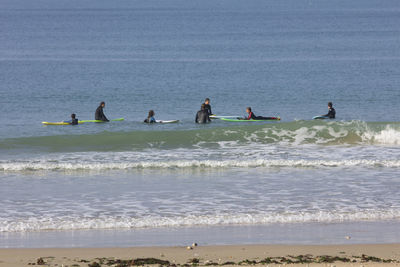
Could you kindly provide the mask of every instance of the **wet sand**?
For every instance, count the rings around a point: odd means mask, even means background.
[[[198,246],[191,249],[187,247],[145,247],[123,248],[71,248],[15,249],[0,249],[0,267],[10,267],[34,265],[53,266],[122,266],[147,265],[182,266],[215,266],[219,265],[230,266],[262,265],[269,266],[280,266],[291,263],[289,266],[400,266],[400,244],[385,244],[361,245],[354,245],[250,245],[218,246]],[[298,264],[299,259],[303,259],[304,263]],[[92,265],[94,261],[101,265]],[[145,259],[142,263],[139,259]],[[157,260],[148,259],[153,258]]]

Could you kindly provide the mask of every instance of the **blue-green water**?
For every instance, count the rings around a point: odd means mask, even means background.
[[[0,232],[46,230],[107,229],[234,225],[262,225],[274,223],[319,223],[400,220],[398,171],[400,167],[400,4],[397,0],[389,1],[268,1],[213,1],[177,0],[155,1],[98,1],[2,0],[0,4],[0,164]],[[250,124],[215,121],[208,125],[196,125],[193,118],[206,97],[210,97],[213,112],[220,115],[244,115],[246,106],[251,106],[257,115],[282,117],[282,122]],[[80,119],[92,119],[100,101],[106,101],[105,113],[110,118],[124,117],[125,121],[102,124],[90,123],[77,126],[42,126],[41,121],[66,121],[73,112]],[[147,125],[141,123],[151,108],[155,110],[157,119],[180,119],[179,124]],[[332,101],[337,111],[336,121],[309,121],[313,116],[327,113],[327,101]]]
[[[326,103],[333,100],[340,119],[354,119],[366,121],[398,121],[400,89],[400,4],[396,1],[299,1],[136,1],[120,1],[113,3],[106,1],[2,1],[0,8],[0,59],[1,137],[48,135],[48,129],[41,127],[41,121],[58,121],[68,119],[71,113],[76,113],[80,119],[92,119],[99,101],[107,101],[106,114],[110,117],[124,117],[129,121],[143,121],[149,109],[154,109],[159,119],[179,119],[190,123],[205,97],[210,97],[214,113],[226,115],[245,114],[245,107],[252,106],[257,115],[278,114],[283,120],[306,119],[327,112]],[[109,130],[130,129],[140,130],[144,126],[118,126]],[[185,127],[195,127],[191,123]]]

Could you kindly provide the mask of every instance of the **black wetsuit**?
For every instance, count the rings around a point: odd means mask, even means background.
[[[245,119],[250,120],[271,120],[276,118],[270,117],[257,116],[252,112],[250,112],[249,116]]]
[[[72,119],[68,121],[64,121],[62,122],[67,123],[71,125],[78,125],[78,119],[75,118],[75,119],[70,118]]]
[[[274,120],[277,118],[275,117],[268,117],[260,116],[256,116],[256,120]]]
[[[211,118],[210,120],[208,112],[207,110],[201,110],[197,112],[195,120],[196,123],[206,123],[211,122]]]
[[[334,108],[332,107],[333,108],[329,108],[329,110],[328,114],[324,115],[325,117],[329,117],[330,119],[334,119],[336,114],[336,112]]]
[[[103,109],[103,108],[104,107],[100,106],[96,109],[95,116],[95,120],[108,121],[109,121],[105,115],[104,116]]]
[[[251,111],[247,118],[247,120],[256,120],[257,119],[257,115],[256,117],[255,114],[252,112]]]
[[[205,104],[205,109],[208,113],[209,116],[212,115],[211,106],[209,104]]]
[[[76,119],[72,119],[71,121],[71,125],[78,125],[78,119],[74,118]]]

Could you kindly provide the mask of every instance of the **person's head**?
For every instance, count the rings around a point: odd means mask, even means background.
[[[155,114],[156,113],[152,110],[150,110],[148,114],[149,119],[150,118],[154,116]]]
[[[208,98],[206,98],[204,103],[208,105],[210,103],[210,99]]]
[[[205,105],[204,102],[201,106],[201,110],[205,110]]]
[[[76,114],[71,114],[71,118],[74,119],[76,118]]]
[[[247,107],[246,110],[247,113],[251,113],[252,112],[251,107]]]
[[[100,106],[104,108],[105,106],[105,102],[104,101],[100,103]]]
[[[328,105],[329,108],[332,108],[333,106],[332,102],[329,102]]]

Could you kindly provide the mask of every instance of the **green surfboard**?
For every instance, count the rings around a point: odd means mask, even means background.
[[[235,122],[257,122],[274,121],[279,121],[280,119],[280,117],[271,117],[271,119],[265,120],[253,120],[237,119],[222,118],[220,119],[224,121]]]
[[[88,123],[86,122],[91,122],[102,123],[106,121],[96,120],[82,120],[78,122]],[[118,119],[113,119],[109,121],[124,121],[124,118],[116,118]]]

